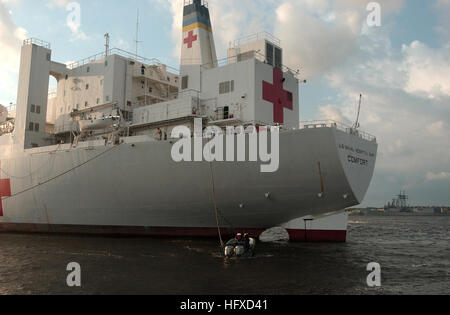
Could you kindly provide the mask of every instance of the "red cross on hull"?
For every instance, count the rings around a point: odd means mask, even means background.
[[[2,198],[5,197],[9,197],[11,196],[11,192],[10,179],[1,179],[1,161],[0,164],[0,217],[4,216],[3,215],[3,211]]]
[[[284,90],[283,85],[283,74],[282,70],[277,68],[273,68],[273,85],[263,80],[263,99],[274,104],[274,123],[284,124],[284,109],[293,110],[293,96],[291,92]]]
[[[188,48],[192,48],[193,46],[193,42],[197,41],[198,37],[197,35],[193,35],[193,31],[189,31],[188,36],[188,37],[184,39],[184,44],[188,44],[187,45]]]

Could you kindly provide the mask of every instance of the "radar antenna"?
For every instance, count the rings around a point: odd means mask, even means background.
[[[105,39],[105,57],[107,57],[109,53],[110,41],[110,37],[109,33],[107,33],[104,35]]]

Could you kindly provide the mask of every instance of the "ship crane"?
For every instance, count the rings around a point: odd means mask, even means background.
[[[359,118],[360,120],[360,115],[362,100],[362,94],[360,94],[359,103],[357,113],[357,118],[355,123],[353,127],[354,131],[357,131],[360,127]]]

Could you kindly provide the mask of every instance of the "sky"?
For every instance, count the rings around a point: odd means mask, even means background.
[[[300,69],[301,78],[308,81],[300,86],[300,108],[302,121],[331,119],[351,124],[355,121],[359,94],[363,94],[361,117],[361,129],[378,137],[379,153],[374,178],[363,206],[382,206],[401,190],[406,190],[413,205],[450,205],[450,0],[380,0],[380,25],[368,26],[368,17],[372,12],[368,10],[369,0],[208,0],[219,59],[226,56],[226,49],[232,41],[240,37],[265,30],[280,39],[284,52],[284,63],[294,69]],[[183,0],[79,0],[80,20],[72,19],[74,10],[73,2],[66,0],[0,0],[0,104],[15,103],[16,97],[21,40],[32,37],[51,42],[53,52],[52,59],[63,63],[80,60],[104,50],[104,34],[108,32],[111,37],[111,46],[134,52],[135,48],[137,11],[139,10],[140,22],[138,54],[148,58],[155,58],[178,69],[180,47]]]

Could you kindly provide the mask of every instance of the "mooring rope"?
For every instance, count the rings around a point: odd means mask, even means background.
[[[216,196],[215,186],[214,175],[212,164],[212,162],[209,163],[210,167],[211,180],[212,190],[212,194],[215,212],[217,228],[220,242],[220,246],[222,250],[222,256],[224,252],[224,243],[222,237],[220,226],[219,217],[219,213],[217,205]]]

